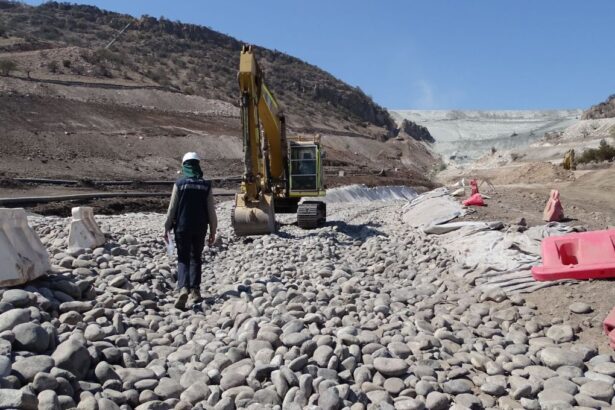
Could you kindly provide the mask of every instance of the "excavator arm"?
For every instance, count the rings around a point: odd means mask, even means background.
[[[270,233],[275,232],[275,221],[274,198],[280,191],[285,189],[287,181],[287,148],[284,117],[276,100],[265,84],[262,72],[256,61],[251,46],[243,46],[240,57],[240,67],[238,77],[240,89],[240,106],[244,154],[244,172],[240,192],[236,197],[236,202],[232,217],[232,221],[236,234],[243,235]]]

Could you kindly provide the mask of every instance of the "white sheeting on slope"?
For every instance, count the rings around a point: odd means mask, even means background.
[[[402,186],[392,186],[370,187],[363,185],[350,185],[343,187],[328,189],[324,201],[328,203],[360,202],[379,201],[409,200],[414,199],[417,195],[416,191],[410,187]]]

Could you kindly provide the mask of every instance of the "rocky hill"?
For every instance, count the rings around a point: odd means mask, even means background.
[[[28,76],[35,74],[73,77],[73,79],[95,78],[107,81],[128,82],[156,85],[175,91],[236,103],[237,97],[236,73],[241,42],[206,27],[145,16],[139,18],[102,10],[96,7],[49,2],[37,7],[0,0],[0,53],[32,51],[30,58],[23,62],[15,56],[16,70]],[[350,86],[317,67],[280,52],[257,47],[257,55],[266,74],[268,83],[286,108],[290,125],[302,130],[339,129],[364,134],[388,134],[395,126],[388,113],[357,87]],[[126,30],[111,47],[105,48],[126,25]],[[71,55],[63,55],[57,50],[73,46]]]
[[[615,118],[615,94],[611,94],[607,99],[607,100],[591,107],[583,113],[582,119],[592,119]]]

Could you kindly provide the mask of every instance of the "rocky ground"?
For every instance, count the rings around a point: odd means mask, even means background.
[[[401,202],[329,205],[330,220],[323,229],[302,231],[284,218],[278,235],[239,239],[232,236],[229,224],[230,202],[219,204],[220,239],[215,247],[206,249],[202,291],[206,300],[185,312],[174,309],[174,261],[167,258],[161,236],[163,215],[147,213],[96,217],[110,239],[104,248],[66,252],[67,219],[37,216],[30,219],[49,251],[56,273],[21,288],[2,291],[0,302],[0,408],[78,409],[274,409],[440,409],[609,407],[614,403],[615,363],[611,354],[599,354],[596,346],[579,343],[576,326],[543,315],[521,296],[510,296],[496,291],[484,295],[450,272],[453,261],[435,239],[401,223]],[[592,308],[578,302],[570,306],[571,314],[580,314]]]

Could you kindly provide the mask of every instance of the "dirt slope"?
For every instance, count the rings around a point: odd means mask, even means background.
[[[14,61],[20,73],[39,78],[52,76],[63,79],[90,77],[121,83],[130,82],[161,86],[186,93],[222,100],[235,104],[237,100],[236,69],[242,42],[206,27],[143,16],[139,19],[90,6],[48,2],[36,7],[0,0],[0,37],[5,37],[0,43],[0,57]],[[385,135],[395,127],[388,112],[375,103],[357,87],[352,87],[319,68],[283,53],[258,47],[256,52],[269,84],[283,104],[293,108],[289,113],[289,124],[301,128],[342,129],[376,135]],[[103,48],[128,24],[128,28],[110,48]]]

